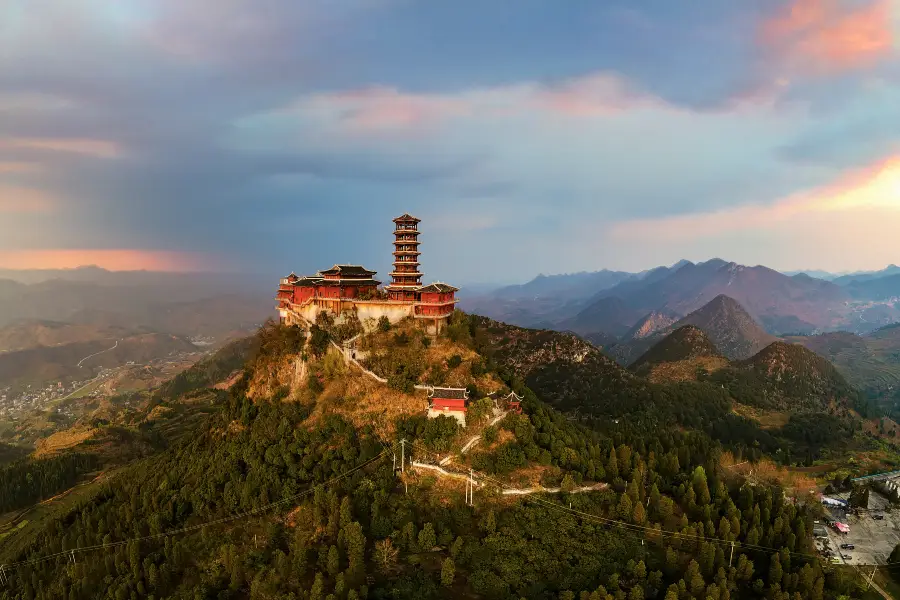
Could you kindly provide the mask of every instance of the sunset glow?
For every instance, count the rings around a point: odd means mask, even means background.
[[[193,272],[215,269],[209,258],[197,254],[167,251],[120,249],[44,249],[42,250],[26,250],[0,251],[0,268],[9,269],[70,269],[90,265],[96,266],[113,271],[129,271],[136,270],[182,272]]]

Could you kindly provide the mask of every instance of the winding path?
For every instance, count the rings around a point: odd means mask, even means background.
[[[118,344],[118,340],[116,340],[114,346],[105,350],[92,354],[80,360],[77,365],[80,369],[83,363],[87,360],[91,358],[99,355],[113,350],[117,348]]]
[[[464,454],[477,444],[482,438],[480,434],[472,437],[464,444],[460,451],[460,455]],[[503,411],[492,419],[487,426],[493,426],[509,414],[509,411]],[[439,463],[442,466],[449,464],[452,461],[453,455],[451,454],[441,460]]]
[[[469,479],[468,475],[453,472],[445,469],[440,466],[412,460],[410,464],[412,468],[434,471],[440,476],[464,481]],[[541,493],[559,493],[562,488],[549,488],[539,487],[519,489],[502,487],[501,490],[502,495],[511,496],[522,496]],[[603,483],[598,483],[594,485],[575,488],[568,493],[584,493],[594,491],[600,491],[607,488],[609,484]],[[475,487],[484,487],[483,483],[479,482],[477,476],[474,481]]]

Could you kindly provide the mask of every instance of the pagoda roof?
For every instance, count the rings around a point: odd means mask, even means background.
[[[459,289],[451,285],[444,283],[439,282],[435,282],[428,285],[422,287],[417,291],[422,292],[434,292],[441,293],[454,292],[459,291]]]
[[[366,268],[360,265],[336,264],[331,269],[320,271],[319,275],[327,275],[339,274],[342,276],[368,276],[370,277],[376,273],[376,271],[366,269]]]
[[[444,399],[458,399],[463,400],[468,399],[468,390],[465,388],[434,387],[429,390],[429,398]]]
[[[413,216],[408,213],[404,213],[404,214],[392,220],[396,223],[401,222],[412,222],[416,223],[421,222],[421,219]]]
[[[325,280],[324,278],[317,276],[305,276],[294,281],[292,285],[299,287],[312,287],[318,285]]]
[[[307,285],[316,286],[376,286],[381,285],[382,282],[371,278],[352,278],[330,279],[321,278],[313,280]]]

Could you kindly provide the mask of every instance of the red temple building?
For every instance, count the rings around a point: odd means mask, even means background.
[[[279,313],[282,322],[289,324],[315,321],[317,314],[324,310],[338,317],[349,311],[354,311],[364,326],[371,326],[384,315],[393,323],[409,317],[420,320],[429,333],[437,334],[442,330],[455,309],[457,288],[440,282],[422,286],[422,274],[419,270],[419,219],[407,214],[394,219],[394,243],[392,281],[380,292],[380,282],[374,279],[376,272],[357,265],[337,265],[313,275],[300,277],[293,273],[281,279],[277,295]]]
[[[468,390],[465,388],[456,388],[434,387],[429,390],[428,395],[429,401],[428,418],[434,418],[441,415],[449,416],[455,418],[464,426],[468,403]]]

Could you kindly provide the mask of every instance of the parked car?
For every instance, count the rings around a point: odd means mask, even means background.
[[[884,515],[878,514],[877,515],[873,515],[873,519],[876,520],[884,520]]]
[[[841,544],[840,548],[842,549],[851,550],[855,549],[855,545],[847,543],[843,544]]]
[[[842,554],[841,554],[841,558],[842,558],[846,561],[852,560],[850,555]]]

